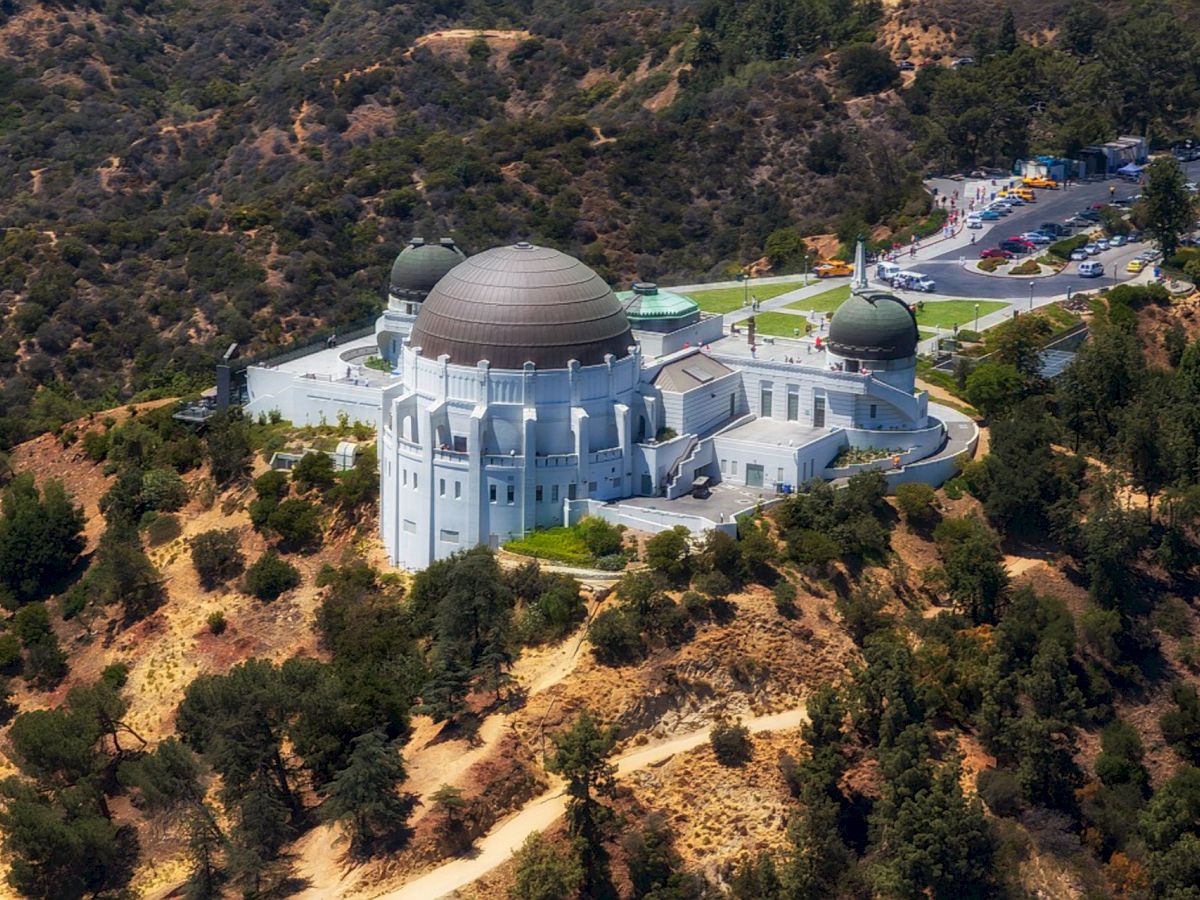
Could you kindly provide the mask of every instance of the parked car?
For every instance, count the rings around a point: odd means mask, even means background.
[[[1058,188],[1058,182],[1054,179],[1043,176],[1035,176],[1033,177],[1027,177],[1023,179],[1023,184],[1027,187],[1049,189],[1053,190]]]
[[[970,229],[981,229],[983,226],[983,222],[980,216],[973,215],[969,217],[966,222],[966,227]]]
[[[1000,242],[1000,248],[1008,251],[1013,254],[1022,255],[1029,253],[1033,246],[1022,241],[1010,239]]]
[[[1135,258],[1126,265],[1126,271],[1132,273],[1140,273],[1146,267],[1147,263],[1146,261],[1139,258]]]
[[[1101,251],[1099,246],[1095,243],[1088,243],[1083,249],[1087,252],[1089,256],[1093,256],[1098,255]]]
[[[1035,243],[1022,235],[1012,235],[1006,240],[1014,241],[1022,244],[1031,249],[1035,248]]]
[[[998,211],[990,208],[983,210],[977,214],[979,219],[984,220],[999,220],[1003,215]]]
[[[1104,273],[1104,269],[1103,264],[1097,261],[1086,261],[1079,264],[1079,275],[1082,277],[1101,277]]]
[[[1099,212],[1092,210],[1086,210],[1080,213],[1079,212],[1079,217],[1091,223],[1099,222],[1102,218]]]
[[[912,71],[917,67],[910,61],[904,60],[897,63],[897,68],[901,71]]]
[[[936,285],[933,279],[919,272],[900,272],[893,283],[900,287],[919,291],[933,293],[936,289]]]
[[[1114,248],[1124,246],[1127,242],[1126,236],[1117,234],[1109,239],[1109,245]]]
[[[833,259],[823,262],[815,267],[814,272],[818,278],[837,277],[848,276],[853,274],[853,266],[843,260]]]
[[[1045,245],[1051,243],[1051,238],[1047,235],[1038,231],[1032,231],[1021,234],[1021,238],[1030,242],[1035,245]]]
[[[1098,238],[1094,243],[1099,247],[1100,251],[1105,251],[1111,248],[1108,239],[1104,238]]]
[[[1071,252],[1070,257],[1071,261],[1080,261],[1087,260],[1089,257],[1087,251],[1082,248],[1077,248]]]
[[[1062,237],[1068,230],[1067,226],[1051,222],[1044,222],[1039,226],[1039,230],[1044,233],[1056,237]]]
[[[980,256],[981,259],[995,258],[1012,259],[1014,255],[1012,251],[997,247],[995,248],[988,248],[981,251]]]
[[[957,68],[973,65],[975,61],[970,57],[963,57],[953,61],[950,67]]]
[[[883,282],[890,284],[894,277],[901,271],[899,266],[895,263],[886,261],[882,261],[877,264],[876,269],[876,277]]]

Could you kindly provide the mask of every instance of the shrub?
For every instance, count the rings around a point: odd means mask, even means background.
[[[559,848],[546,839],[540,832],[533,832],[514,856],[514,882],[509,895],[513,900],[555,900],[577,896],[584,880],[584,872],[578,855],[569,847]]]
[[[956,332],[956,338],[962,342],[977,342],[981,340],[981,334],[977,331],[971,329],[961,328]]]
[[[738,720],[732,723],[724,720],[715,723],[710,732],[710,743],[718,762],[725,766],[740,766],[752,759],[753,749],[748,728]]]
[[[150,546],[161,546],[179,537],[182,532],[182,527],[179,517],[173,514],[157,515],[146,527],[146,539]]]
[[[142,501],[149,510],[169,512],[180,509],[187,501],[188,493],[186,485],[175,470],[168,468],[155,468],[144,473],[142,480]]]
[[[226,631],[227,623],[224,613],[220,609],[209,614],[206,620],[208,629],[213,635],[220,635]]]
[[[908,483],[899,485],[896,491],[896,500],[898,506],[910,524],[920,527],[927,527],[935,523],[938,517],[936,493],[930,485],[922,483]]]
[[[796,587],[786,580],[780,580],[773,589],[773,596],[776,609],[785,618],[794,618],[797,613],[795,602],[797,595]]]
[[[681,603],[686,612],[694,619],[701,619],[705,618],[710,614],[711,608],[709,599],[696,591],[687,591],[681,598]]]
[[[211,530],[196,536],[191,545],[191,555],[194,566],[204,587],[209,590],[238,576],[244,570],[244,557],[241,551],[236,530]]]
[[[1040,273],[1040,266],[1035,259],[1029,259],[1010,269],[1008,274],[1016,276],[1036,275]]]
[[[1000,257],[991,257],[980,260],[977,267],[982,271],[987,272],[994,272],[1008,261]]]
[[[651,569],[661,573],[674,583],[683,583],[691,573],[691,561],[689,531],[684,526],[677,526],[671,529],[656,534],[646,542],[646,561]]]
[[[734,587],[730,579],[721,571],[714,571],[704,573],[696,577],[693,583],[696,590],[712,599],[720,599],[726,597]]]
[[[642,646],[640,631],[634,615],[629,610],[621,608],[609,608],[597,615],[588,629],[588,639],[591,644],[597,660],[608,665],[619,665],[633,661],[641,656]]]
[[[1048,247],[1047,252],[1051,255],[1065,261],[1069,259],[1072,252],[1085,246],[1089,240],[1088,234],[1080,234],[1053,243]]]
[[[297,498],[292,498],[283,501],[271,512],[267,520],[269,527],[279,535],[286,544],[296,547],[307,546],[319,543],[322,532],[320,518],[320,509],[316,504]]]
[[[21,657],[21,642],[16,635],[9,633],[0,633],[0,671],[10,671],[18,667]]]
[[[1020,810],[1022,793],[1020,783],[1015,774],[1006,769],[985,769],[977,775],[977,785],[979,796],[996,816],[1014,817]]]
[[[315,488],[325,489],[333,485],[336,479],[333,461],[329,455],[316,451],[309,451],[295,465],[291,471],[291,479],[303,492]]]
[[[253,483],[256,494],[259,498],[269,498],[277,500],[283,500],[289,493],[289,481],[287,476],[284,472],[277,470],[271,470],[256,478]]]
[[[585,516],[575,527],[575,531],[594,557],[602,557],[609,556],[619,553],[622,548],[623,534],[618,527],[597,516]]]
[[[245,573],[245,589],[260,600],[273,601],[286,591],[296,587],[301,581],[299,570],[281,558],[273,551],[266,551]]]

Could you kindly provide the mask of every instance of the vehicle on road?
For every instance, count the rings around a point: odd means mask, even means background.
[[[1143,260],[1139,258],[1135,258],[1126,265],[1126,271],[1132,273],[1140,273],[1147,266],[1147,261]]]
[[[1043,176],[1035,176],[1023,178],[1023,183],[1026,187],[1033,188],[1040,188],[1054,190],[1059,188],[1058,182],[1054,179]]]
[[[1109,239],[1109,246],[1113,248],[1124,246],[1127,242],[1125,235],[1116,235]]]
[[[999,198],[997,202],[1002,202],[1010,206],[1019,206],[1024,205],[1025,201],[1022,197],[1012,192],[1006,191],[1002,191],[996,196]]]
[[[933,279],[928,276],[918,272],[902,272],[897,275],[893,284],[899,287],[912,290],[931,293],[936,290],[936,284]]]
[[[1101,277],[1104,273],[1104,269],[1103,264],[1098,261],[1091,260],[1080,263],[1078,274],[1082,277]]]
[[[892,262],[884,261],[877,264],[876,269],[876,275],[877,279],[890,284],[894,278],[901,270],[899,265]]]
[[[1032,231],[1021,234],[1021,238],[1030,242],[1035,245],[1046,245],[1051,243],[1051,237],[1039,231]]]
[[[1014,252],[1001,248],[998,247],[994,248],[988,248],[981,251],[980,256],[981,259],[995,258],[1012,259],[1014,255]]]
[[[1090,257],[1087,251],[1082,248],[1079,248],[1072,251],[1069,258],[1073,261],[1081,261],[1086,260]]]
[[[835,259],[831,259],[818,264],[814,270],[817,277],[822,278],[849,276],[853,274],[853,266],[843,260]]]
[[[898,70],[903,71],[913,71],[917,67],[910,61],[904,60],[897,63]]]
[[[1083,249],[1087,252],[1089,256],[1093,256],[1098,255],[1101,251],[1100,247],[1095,243],[1088,243]]]
[[[1034,203],[1037,199],[1036,193],[1032,189],[1025,187],[1017,187],[1010,192],[1015,196],[1020,198],[1027,203]]]
[[[1102,217],[1098,211],[1089,209],[1079,213],[1079,218],[1083,219],[1089,222],[1094,223],[1100,221]]]
[[[1066,234],[1069,229],[1067,226],[1052,222],[1044,222],[1039,226],[1039,230],[1044,233],[1056,237],[1060,237]]]
[[[953,61],[951,64],[951,68],[960,68],[966,66],[974,65],[974,59],[970,57],[963,57]]]
[[[1109,241],[1105,238],[1100,238],[1095,241],[1095,244],[1099,247],[1100,251],[1105,251],[1110,249],[1110,245]]]
[[[979,219],[984,220],[999,220],[1003,215],[998,211],[990,208],[984,210],[977,214]]]
[[[1012,213],[1012,208],[1009,204],[1001,202],[996,202],[987,207],[987,211],[991,211],[996,213],[1001,216],[1006,216]]]

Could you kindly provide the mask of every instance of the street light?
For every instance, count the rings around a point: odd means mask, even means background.
[[[1033,297],[1035,285],[1035,282],[1031,280],[1029,284],[1030,292],[1029,307],[1029,311],[1032,312],[1033,304]]]
[[[750,277],[748,273],[743,271],[738,273],[735,280],[743,282],[744,286],[744,301],[743,305],[744,307],[749,305],[748,289]]]
[[[803,281],[804,287],[808,287],[808,277],[809,255],[806,251],[803,256],[804,268],[804,279]]]
[[[975,316],[975,326],[974,330],[978,333],[979,325],[979,304],[975,302],[974,306]]]

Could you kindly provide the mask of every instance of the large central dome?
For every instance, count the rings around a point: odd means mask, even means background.
[[[915,354],[920,334],[913,315],[906,303],[893,295],[882,292],[861,293],[854,293],[835,312],[830,323],[827,344],[831,352],[839,356],[856,359],[881,361],[907,359]]]
[[[608,353],[623,358],[634,343],[626,313],[609,287],[595,272],[580,261],[558,251],[525,243],[497,248],[472,256],[450,270],[431,290],[416,319],[410,341],[428,359],[448,354],[452,363],[469,366],[486,359],[495,368],[520,369],[526,361],[542,368],[563,368],[573,359],[584,365],[600,364]]]

